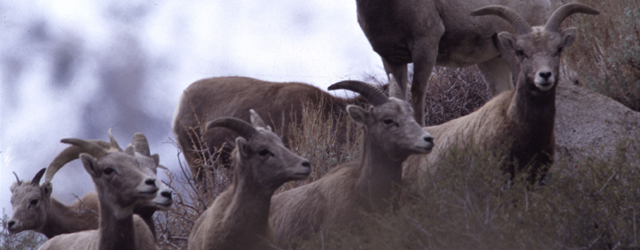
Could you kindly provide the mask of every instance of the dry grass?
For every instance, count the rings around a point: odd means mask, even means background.
[[[577,73],[579,82],[592,89],[615,100],[636,111],[640,111],[640,2],[636,0],[621,0],[611,1],[589,0],[582,0],[578,1],[600,10],[601,14],[596,16],[579,14],[569,18],[563,23],[563,27],[576,27],[578,31],[578,37],[572,47],[563,54],[563,62]]]

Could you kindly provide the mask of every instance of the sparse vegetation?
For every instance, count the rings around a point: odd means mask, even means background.
[[[562,26],[569,27],[576,27],[579,31],[577,41],[563,56],[564,63],[572,69],[577,72],[577,80],[586,86],[604,95],[608,96],[634,110],[640,111],[640,2],[636,0],[601,1],[597,0],[581,0],[577,2],[583,3],[600,10],[601,14],[597,16],[579,15],[568,19]]]

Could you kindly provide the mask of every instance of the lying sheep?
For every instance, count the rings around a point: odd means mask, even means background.
[[[432,136],[423,130],[413,117],[413,111],[409,103],[403,100],[403,96],[393,83],[389,86],[393,97],[389,98],[376,88],[363,82],[350,81],[333,84],[329,89],[347,89],[360,93],[374,106],[369,109],[351,105],[347,107],[348,115],[357,123],[362,125],[365,129],[362,156],[359,161],[346,163],[335,167],[319,180],[275,195],[272,200],[270,222],[273,226],[275,237],[277,244],[288,245],[293,240],[306,237],[313,233],[321,232],[325,233],[337,227],[347,227],[360,217],[360,210],[372,212],[385,212],[397,205],[397,195],[402,173],[402,162],[411,155],[429,153],[433,145]]]
[[[242,120],[234,118],[219,118],[207,124],[207,129],[211,130],[216,127],[224,127],[234,131],[240,135],[236,140],[236,148],[232,154],[235,173],[233,181],[226,191],[220,194],[206,211],[197,220],[189,236],[188,249],[192,250],[201,249],[267,249],[271,243],[272,235],[268,222],[271,197],[280,186],[288,181],[306,179],[311,172],[310,163],[305,159],[298,156],[285,148],[279,137],[273,133],[255,111],[251,110],[251,118],[253,126]]]
[[[514,36],[507,32],[501,32],[498,37],[502,46],[516,55],[521,66],[516,88],[498,95],[476,111],[466,116],[458,118],[443,124],[424,128],[424,130],[434,135],[437,145],[430,155],[410,157],[405,164],[404,181],[418,181],[424,172],[433,172],[444,159],[445,152],[453,146],[477,145],[489,149],[505,149],[508,161],[515,160],[503,170],[513,178],[517,171],[522,171],[525,167],[529,167],[528,180],[531,185],[545,176],[553,159],[555,141],[554,136],[555,99],[561,53],[573,43],[576,36],[576,28],[568,28],[559,33],[560,22],[573,13],[598,14],[599,12],[585,5],[573,3],[562,6],[555,11],[544,26],[531,26],[516,12],[504,6],[490,6],[473,11],[473,16],[494,15],[507,19],[517,30],[518,35]]]

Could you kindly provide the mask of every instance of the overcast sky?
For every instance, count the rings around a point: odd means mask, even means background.
[[[120,145],[127,145],[135,132],[143,132],[149,139],[152,153],[160,153],[162,164],[174,169],[177,165],[176,149],[170,142],[173,138],[170,128],[171,117],[181,93],[190,83],[203,78],[217,76],[245,76],[272,81],[297,81],[309,83],[325,89],[330,84],[343,79],[364,79],[368,76],[385,79],[381,60],[372,50],[357,23],[355,0],[289,0],[271,1],[247,0],[205,1],[107,1],[65,0],[55,1],[0,1],[0,206],[11,212],[9,185],[16,180],[11,173],[16,172],[21,179],[30,180],[37,171],[46,166],[66,146],[58,141],[70,137],[108,140],[107,130],[111,127]],[[91,179],[77,160],[59,172],[53,180],[53,196],[66,203],[72,202],[75,195],[81,196],[94,189]]]

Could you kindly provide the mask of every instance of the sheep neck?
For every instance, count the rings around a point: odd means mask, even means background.
[[[535,88],[533,83],[521,73],[519,79],[516,92],[511,102],[508,112],[508,116],[516,123],[518,128],[526,131],[520,134],[527,137],[527,140],[548,140],[553,133],[554,120],[555,116],[555,97],[556,87],[546,92],[540,92]],[[557,82],[554,84],[557,86]]]
[[[133,215],[132,213],[122,218],[117,218],[112,208],[101,201],[100,204],[100,227],[99,232],[100,236],[99,245],[99,250],[108,250],[115,249],[124,250],[135,249],[135,235],[133,219]]]
[[[91,211],[88,209],[78,209],[78,211],[61,203],[54,199],[50,199],[50,205],[47,211],[47,219],[45,225],[41,231],[47,238],[51,238],[57,235],[92,229],[96,229],[96,225],[91,223],[93,221],[97,221],[98,211]]]
[[[134,208],[134,213],[140,216],[140,217],[145,223],[149,228],[155,239],[156,235],[155,228],[155,224],[153,220],[153,216],[156,210],[151,208],[141,208],[143,209]]]
[[[398,188],[401,182],[402,172],[402,161],[392,160],[382,148],[378,146],[380,144],[370,139],[371,135],[366,135],[364,143],[363,156],[360,165],[360,176],[356,187],[362,207],[365,211],[374,212],[384,212],[392,206],[396,207],[397,200],[393,199],[395,193],[399,191]]]

